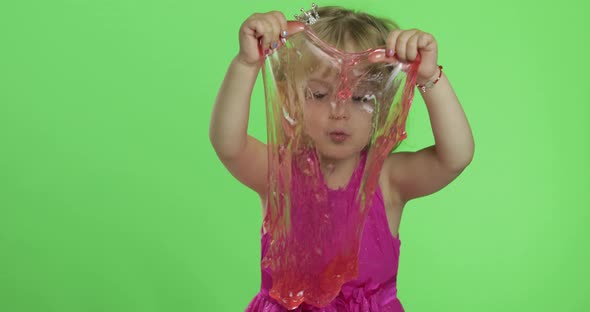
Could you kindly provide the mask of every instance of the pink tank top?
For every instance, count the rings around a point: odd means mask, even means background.
[[[303,303],[293,311],[333,312],[339,311],[388,312],[404,312],[403,306],[397,297],[397,289],[396,285],[401,241],[397,238],[392,236],[387,221],[381,189],[377,187],[367,215],[362,235],[359,256],[359,273],[357,278],[344,284],[339,294],[327,307],[319,308]],[[247,307],[246,312],[270,312],[289,311],[268,295],[272,285],[272,280],[269,272],[264,269],[261,272],[261,289]],[[354,186],[360,181],[364,167],[364,158],[357,167],[346,187],[336,190],[329,190],[328,198],[342,198],[343,193],[354,192]],[[268,249],[269,237],[261,231],[261,260]]]

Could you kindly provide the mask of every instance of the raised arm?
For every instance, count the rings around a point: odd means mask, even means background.
[[[455,179],[471,162],[474,152],[474,139],[467,118],[457,97],[448,79],[437,65],[437,43],[432,35],[416,29],[409,30],[396,30],[391,33],[387,43],[390,57],[394,55],[398,59],[404,61],[414,61],[420,52],[421,58],[418,74],[418,84],[423,85],[430,81],[436,83],[433,87],[424,91],[420,90],[428,111],[435,142],[435,144],[415,152],[406,152],[394,153],[389,156],[384,165],[384,169],[389,178],[392,188],[404,202],[433,193],[443,188]]]
[[[247,134],[251,94],[261,65],[259,44],[263,50],[278,46],[281,31],[287,29],[286,19],[281,12],[271,12],[263,14],[254,14],[243,23],[239,31],[240,51],[237,56],[233,59],[218,93],[212,113],[209,132],[210,140],[219,158],[232,175],[244,184],[263,196],[266,190],[268,163],[266,148],[264,144]]]

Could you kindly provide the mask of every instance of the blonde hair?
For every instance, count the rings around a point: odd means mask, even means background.
[[[317,10],[320,17],[317,22],[310,27],[316,35],[327,43],[337,48],[342,50],[347,41],[352,41],[356,47],[362,50],[366,50],[370,48],[385,46],[388,35],[392,30],[399,29],[399,26],[392,20],[375,16],[364,12],[352,10],[336,6],[329,6],[325,7],[319,7]]]

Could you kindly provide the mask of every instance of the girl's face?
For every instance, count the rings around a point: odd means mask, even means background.
[[[372,123],[374,106],[376,102],[374,94],[368,85],[361,84],[354,87],[344,86],[338,80],[312,75],[307,82],[305,87],[304,120],[304,131],[313,141],[318,152],[324,157],[331,159],[346,159],[357,154],[368,145],[372,131]]]

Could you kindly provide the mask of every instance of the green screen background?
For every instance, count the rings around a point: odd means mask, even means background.
[[[237,182],[217,159],[208,139],[209,120],[215,97],[229,63],[238,50],[237,32],[242,22],[252,13],[279,10],[289,17],[311,4],[306,1],[257,1],[117,0],[87,1],[60,0],[54,1],[3,1],[0,5],[0,311],[14,312],[27,311],[243,311],[260,288],[260,241],[261,211],[258,196]],[[392,18],[404,28],[417,28],[432,33],[439,43],[439,59],[460,98],[474,133],[476,145],[474,160],[458,179],[438,193],[407,203],[400,230],[402,243],[397,293],[407,311],[587,311],[589,305],[590,221],[590,104],[587,93],[590,74],[588,5],[581,1],[496,1],[490,2],[425,0],[421,1],[347,1],[318,3],[322,5],[337,4]],[[425,105],[417,94],[407,123],[408,138],[398,150],[414,151],[434,143]],[[250,133],[266,141],[263,88],[259,79],[252,98]]]

